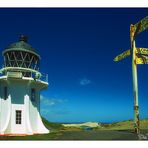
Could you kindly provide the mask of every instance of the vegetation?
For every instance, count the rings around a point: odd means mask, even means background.
[[[0,136],[0,140],[138,140],[138,136],[134,133],[133,125],[133,121],[129,120],[127,121],[118,122],[110,124],[99,123],[99,126],[97,127],[92,128],[92,130],[88,130],[83,127],[79,126],[81,127],[75,126],[77,127],[71,126],[66,127],[59,123],[48,122],[45,118],[42,119],[44,124],[50,131],[50,133],[49,134],[45,134],[26,136]],[[145,133],[145,136],[148,132],[148,119],[145,119],[140,122],[141,128],[142,133]]]
[[[108,124],[102,124],[102,128],[100,129],[107,130],[129,130],[133,129],[134,125],[134,122],[132,120],[129,120],[125,121],[119,122]],[[148,119],[143,119],[145,120],[141,120],[140,123],[140,129],[148,129]]]
[[[54,132],[59,131],[64,129],[64,126],[62,125],[63,124],[50,122],[44,118],[42,118],[42,120],[44,124],[46,127],[47,128],[52,132]]]

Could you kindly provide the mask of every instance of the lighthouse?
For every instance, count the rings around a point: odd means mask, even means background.
[[[21,35],[18,42],[13,43],[3,50],[2,54],[4,59],[3,65],[0,71],[0,128],[0,135],[27,135],[40,134],[49,133],[49,131],[44,125],[41,118],[40,111],[40,92],[48,87],[47,75],[44,76],[40,71],[40,56],[32,46],[28,44],[27,37],[23,35]]]

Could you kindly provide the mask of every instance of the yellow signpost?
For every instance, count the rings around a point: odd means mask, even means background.
[[[131,50],[128,50],[124,52],[115,57],[114,60],[116,62],[121,60],[131,55]]]
[[[135,25],[131,24],[130,29],[131,48],[131,49],[128,50],[122,53],[114,58],[114,61],[119,61],[131,55],[132,57],[132,70],[133,82],[133,86],[134,104],[134,128],[136,133],[139,134],[140,132],[140,124],[139,113],[138,96],[138,88],[137,71],[137,64],[148,64],[148,56],[145,55],[148,55],[148,48],[136,48],[135,41],[135,36],[142,32],[148,28],[148,16],[146,17],[136,24]]]
[[[144,18],[136,24],[134,25],[136,29],[135,36],[140,33],[144,31],[148,28],[148,16],[147,16]]]
[[[148,52],[148,48],[136,48],[136,53],[141,54],[146,54],[147,56]]]
[[[139,57],[136,57],[136,64],[148,64],[148,56],[145,56],[143,55]]]
[[[131,55],[132,52],[130,48],[129,50],[127,50],[115,57],[114,60],[116,62],[121,60]],[[141,55],[148,55],[148,48],[136,48],[135,50],[136,54]],[[146,56],[145,57],[146,59]],[[137,58],[138,58],[138,57],[137,56]]]

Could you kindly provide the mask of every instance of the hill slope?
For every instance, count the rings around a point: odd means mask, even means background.
[[[106,124],[94,122],[89,122],[77,124],[62,124],[65,128],[69,128],[71,127],[80,128],[84,126],[85,126],[97,129],[108,130],[127,130],[131,129],[129,130],[133,129],[134,125],[134,121],[130,120],[126,120],[128,121],[115,122],[117,123]],[[144,119],[140,121],[140,129],[148,129],[148,119]]]
[[[115,130],[129,130],[133,129],[134,125],[134,122],[131,120],[127,120],[129,121],[124,121],[115,123],[107,124],[101,124],[102,128],[104,129]],[[140,121],[140,129],[148,129],[148,119],[144,119]]]
[[[68,127],[63,126],[62,124],[50,122],[48,121],[44,118],[42,118],[44,125],[52,132],[48,134],[33,135],[29,136],[0,136],[0,140],[137,140],[138,138],[136,134],[134,134],[133,125],[133,121],[124,121],[110,124],[96,123],[95,124],[91,122],[79,124],[79,125],[84,126],[89,126],[94,127],[91,131],[87,131],[77,126],[72,126],[71,128],[70,124]],[[140,122],[141,124],[142,133],[144,134],[148,133],[148,119],[145,119]],[[95,128],[96,125],[100,125],[96,127]]]
[[[42,120],[43,122],[46,127],[47,128],[52,132],[62,130],[64,127],[62,124],[58,123],[49,122],[49,121],[42,117]]]

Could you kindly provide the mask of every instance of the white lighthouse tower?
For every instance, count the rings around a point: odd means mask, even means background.
[[[9,46],[3,51],[4,63],[2,68],[0,71],[1,74],[0,79],[0,135],[10,134],[11,135],[27,135],[38,134],[49,133],[49,130],[43,125],[42,120],[40,114],[40,91],[47,88],[48,84],[47,80],[42,80],[42,75],[39,70],[40,57],[35,50],[35,49],[30,46],[27,42],[27,37],[22,35],[18,42],[14,43]]]

